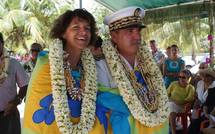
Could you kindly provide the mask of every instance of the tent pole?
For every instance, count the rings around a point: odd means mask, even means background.
[[[79,0],[79,5],[81,9],[82,7],[82,0]]]
[[[213,38],[214,24],[214,17],[213,4],[213,0],[210,0],[210,6],[209,17],[209,21],[210,31],[209,36],[211,37],[208,37],[208,38],[210,42],[208,43],[210,43],[210,47],[209,48],[211,49],[209,49],[211,62],[210,65],[212,68],[213,66],[214,58],[213,53],[214,55],[214,51],[213,48],[214,50],[213,45]]]

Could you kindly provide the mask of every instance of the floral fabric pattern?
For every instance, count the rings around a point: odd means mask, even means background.
[[[42,99],[40,101],[40,105],[42,108],[34,112],[33,116],[32,118],[35,123],[42,123],[44,121],[47,125],[51,125],[55,119],[54,110],[54,108],[52,104],[53,102],[52,94],[51,94],[47,96],[46,96]],[[70,111],[70,115],[75,118],[80,117],[81,111],[81,101],[74,100],[69,97],[68,98],[69,107]]]
[[[32,117],[34,122],[36,123],[40,123],[44,121],[47,125],[48,125],[52,124],[55,119],[54,113],[54,109],[52,103],[53,99],[51,94],[47,96],[46,96],[41,100],[40,101],[40,105],[42,108],[36,111],[33,115],[33,117]]]

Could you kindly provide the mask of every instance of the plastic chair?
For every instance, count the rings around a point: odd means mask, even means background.
[[[181,119],[181,123],[183,128],[183,134],[187,134],[188,132],[188,118],[191,119],[191,105],[192,104],[188,103],[186,104],[185,105],[185,111],[180,113],[178,113],[176,114],[176,118]]]
[[[203,120],[205,121],[201,122],[200,126],[200,130],[201,130],[209,126],[210,122],[209,120]]]

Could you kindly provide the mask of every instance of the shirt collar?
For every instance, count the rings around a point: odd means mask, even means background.
[[[128,61],[120,54],[121,59],[123,59],[126,64],[129,68],[130,70],[134,70],[134,68],[138,65],[137,60],[137,58],[135,58],[135,63],[133,68]]]

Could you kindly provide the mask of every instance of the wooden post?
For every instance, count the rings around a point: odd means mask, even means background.
[[[213,36],[211,37],[215,36],[213,35],[214,27],[214,18],[213,3],[214,3],[213,0],[210,0],[210,4],[209,15],[209,23],[210,31],[209,36]],[[214,58],[214,52],[213,48],[214,50],[213,42],[213,38],[208,40],[211,42],[209,42],[210,44],[210,48],[209,46],[210,50],[209,48],[210,57],[211,61],[210,66],[213,67],[214,61],[213,62]]]

